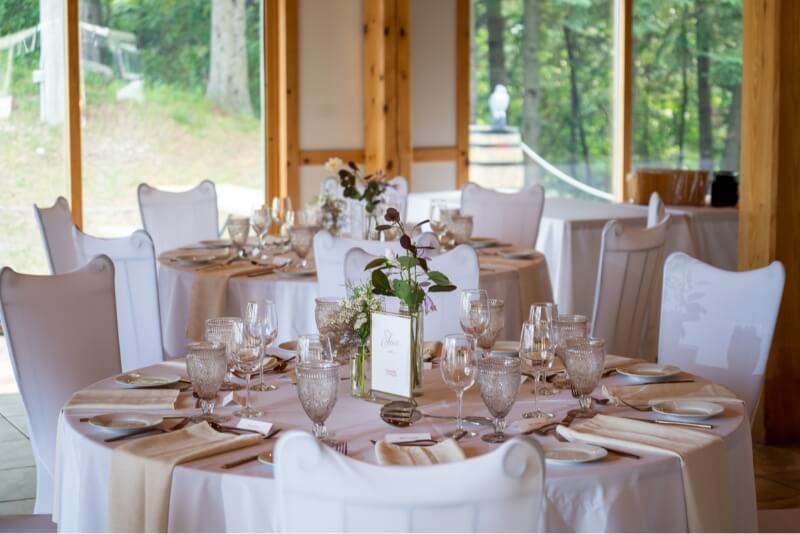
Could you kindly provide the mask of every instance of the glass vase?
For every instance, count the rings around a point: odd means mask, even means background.
[[[411,363],[412,375],[411,379],[412,393],[415,396],[421,396],[423,387],[423,373],[424,365],[423,361],[424,341],[423,327],[424,321],[423,313],[419,310],[411,311],[402,303],[399,312],[411,317]]]
[[[351,395],[356,398],[369,398],[371,389],[371,364],[370,341],[368,338],[364,343],[360,343],[355,355],[351,363]]]
[[[363,228],[364,232],[363,237],[364,240],[372,240],[377,239],[376,233],[378,224],[377,217],[374,212],[372,213],[368,212],[365,208],[364,217],[364,221]]]

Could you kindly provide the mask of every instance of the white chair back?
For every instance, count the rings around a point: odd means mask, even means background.
[[[661,222],[665,216],[665,207],[663,201],[657,192],[653,191],[649,200],[647,220],[647,227],[650,228]]]
[[[451,292],[429,294],[437,310],[424,316],[424,340],[442,340],[446,334],[461,333],[459,317],[460,299],[461,290],[478,288],[480,271],[478,257],[474,249],[467,245],[460,245],[453,249],[431,258],[428,263],[430,269],[444,273],[457,288]]]
[[[544,495],[544,465],[542,448],[532,440],[516,438],[504,443],[488,454],[458,462],[428,466],[400,467],[379,466],[357,461],[333,451],[305,432],[291,431],[279,439],[275,449],[276,513],[275,531],[284,532],[388,532],[540,532]]]
[[[783,291],[785,276],[783,265],[777,261],[763,268],[742,272],[725,271],[704,263],[683,253],[673,253],[665,260],[658,356],[659,363],[672,364],[725,386],[744,400],[752,421],[760,397],[768,358]]]
[[[365,270],[366,265],[378,256],[368,253],[359,247],[355,247],[348,250],[345,255],[344,264],[344,275],[346,287],[353,287],[365,284],[371,280],[371,272]]]
[[[395,205],[400,213],[401,221],[406,222],[408,195],[408,182],[406,178],[402,176],[397,176],[388,181],[388,186],[384,195],[386,202]],[[420,221],[412,221],[416,223]]]
[[[164,359],[155,254],[152,241],[146,231],[138,230],[126,237],[107,239],[99,238],[86,234],[75,228],[74,233],[76,246],[84,263],[101,254],[107,255],[114,262],[115,280],[115,292],[122,371],[126,372],[160,362]]]
[[[192,189],[180,192],[163,191],[143,183],[138,186],[138,199],[143,228],[148,232],[154,243],[156,256],[167,250],[196,243],[202,240],[211,240],[219,237],[219,230],[216,192],[214,183],[208,180],[204,180]]]
[[[624,228],[620,222],[613,220],[608,222],[603,229],[592,319],[592,335],[604,339],[606,353],[639,358],[650,304],[656,293],[661,269],[663,264],[664,246],[669,216],[660,223],[653,228]]]
[[[49,208],[40,208],[34,203],[34,212],[42,238],[51,273],[52,274],[61,274],[78,269],[81,265],[75,246],[72,235],[73,222],[68,201],[64,197],[59,196],[53,206]]]
[[[463,187],[461,195],[461,213],[473,216],[473,235],[480,237],[492,237],[519,247],[534,248],[536,243],[545,199],[544,188],[539,184],[534,184],[516,193],[503,193],[485,188],[470,182]]]
[[[8,267],[0,271],[0,313],[15,376],[24,404],[37,470],[35,513],[52,513],[54,463],[58,416],[63,406],[74,392],[102,379],[120,372],[120,364],[114,293],[114,266],[108,257],[100,256],[74,272],[50,276],[35,276],[16,273]]]
[[[335,198],[343,198],[342,193],[342,189],[339,183],[339,179],[334,176],[326,176],[320,184],[320,199],[327,196]]]

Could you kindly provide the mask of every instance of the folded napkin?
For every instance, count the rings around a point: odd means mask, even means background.
[[[568,440],[615,448],[630,452],[656,452],[678,456],[681,461],[682,473],[689,532],[722,532],[730,530],[729,517],[726,447],[722,439],[710,433],[664,425],[659,425],[612,416],[597,415],[591,419],[578,421],[570,427],[558,426],[556,431]]]
[[[427,465],[447,463],[464,460],[466,456],[463,450],[453,439],[447,439],[431,446],[407,446],[394,444],[379,440],[375,444],[375,452],[379,465]]]
[[[438,358],[441,354],[442,342],[438,341],[434,341],[432,342],[425,342],[423,348],[423,361],[431,361]]]
[[[205,321],[210,318],[226,316],[228,287],[229,280],[233,277],[258,272],[264,270],[264,266],[235,262],[229,265],[205,270],[197,270],[193,272],[190,300],[189,314],[186,333],[188,338],[192,340],[203,340],[205,335]]]
[[[685,383],[651,383],[639,385],[615,386],[603,386],[603,392],[605,396],[619,404],[621,399],[630,404],[652,404],[663,401],[679,398],[740,405],[744,402],[728,389],[721,385],[710,383],[689,382]]]
[[[536,264],[542,258],[524,259],[508,259],[492,256],[490,257],[481,257],[479,263],[489,265],[499,265],[511,267],[517,271],[518,277],[519,295],[520,317],[527,318],[529,313],[530,307],[534,302],[549,302],[553,300],[552,293],[548,294],[540,294],[537,290],[542,287],[551,288],[551,286],[547,269],[537,269]],[[548,280],[537,280],[537,276],[548,277]]]
[[[76,392],[66,404],[64,409],[101,410],[132,410],[141,409],[164,410],[174,409],[180,391],[176,389],[89,389]]]
[[[113,532],[167,532],[168,514],[172,474],[176,465],[252,445],[260,441],[262,436],[251,434],[237,436],[233,434],[216,432],[204,422],[184,429],[150,437],[137,438],[118,447],[113,451],[109,479],[108,523],[107,530]]]

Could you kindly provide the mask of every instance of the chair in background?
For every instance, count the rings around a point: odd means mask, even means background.
[[[34,212],[41,234],[50,269],[51,274],[61,274],[73,271],[81,266],[74,243],[72,234],[73,222],[68,201],[64,197],[59,196],[53,206],[49,208],[41,208],[34,204]]]
[[[479,288],[480,268],[477,255],[474,249],[467,245],[460,245],[449,251],[432,257],[428,262],[429,268],[444,273],[457,288],[451,292],[429,294],[436,308],[435,312],[427,314],[424,321],[424,339],[429,340],[443,340],[446,335],[462,332],[459,317],[461,290]]]
[[[20,274],[6,267],[0,272],[0,315],[15,376],[24,404],[36,465],[37,480],[35,514],[51,513],[53,502],[53,482],[57,425],[60,411],[74,392],[102,379],[120,373],[120,363],[114,291],[114,267],[109,257],[99,256],[76,271],[60,275],[40,276]]]
[[[624,228],[620,222],[613,220],[605,224],[602,235],[592,319],[592,336],[603,338],[606,342],[606,353],[639,358],[649,311],[658,286],[659,276],[663,263],[664,249],[669,215],[657,225],[651,228]]]
[[[163,191],[143,183],[138,186],[137,194],[143,227],[153,240],[156,256],[165,251],[205,240],[217,239],[219,235],[217,197],[214,183],[208,180],[204,180],[192,189],[180,192]]]
[[[400,220],[406,222],[408,195],[408,182],[406,178],[402,176],[397,176],[388,181],[388,186],[384,195],[386,202],[395,206],[400,213]]]
[[[775,325],[780,306],[785,278],[784,266],[777,261],[763,268],[742,272],[725,271],[704,263],[683,253],[673,253],[667,258],[664,268],[658,359],[660,363],[676,365],[685,371],[697,374],[727,387],[744,401],[752,420],[760,397]]]
[[[657,192],[653,191],[650,197],[648,206],[647,227],[650,228],[656,225],[662,221],[666,215],[665,208],[663,201]]]
[[[542,448],[532,440],[517,437],[501,445],[488,454],[458,462],[402,468],[373,465],[351,459],[323,445],[310,434],[292,430],[279,439],[275,449],[276,515],[274,527],[276,531],[295,532],[327,531],[332,532],[538,532],[542,527],[541,517],[544,504],[544,462]]]
[[[122,371],[126,372],[160,362],[164,359],[155,255],[153,243],[148,234],[142,230],[137,230],[130,236],[108,239],[99,238],[88,235],[75,228],[74,237],[79,254],[85,264],[94,257],[103,254],[109,257],[114,264],[115,280],[115,293]]]
[[[545,198],[544,188],[537,183],[516,193],[503,193],[485,188],[470,182],[463,187],[461,195],[461,213],[473,216],[473,236],[490,237],[519,247],[534,248],[536,244]]]
[[[345,253],[344,266],[344,275],[346,287],[352,287],[364,284],[371,280],[371,272],[365,270],[366,265],[371,261],[379,256],[370,254],[358,246],[350,249]]]

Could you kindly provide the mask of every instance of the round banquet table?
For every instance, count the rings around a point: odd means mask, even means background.
[[[296,339],[299,335],[317,332],[314,315],[315,299],[318,295],[316,276],[288,278],[273,274],[252,277],[242,276],[232,277],[228,283],[226,315],[241,316],[248,300],[269,299],[275,302],[279,315],[279,327],[276,343]],[[505,328],[500,338],[517,337],[523,319],[527,319],[527,311],[524,316],[521,310],[528,310],[533,302],[552,302],[552,291],[547,263],[544,255],[537,252],[530,261],[530,269],[522,272],[512,266],[493,263],[490,258],[480,256],[481,267],[479,284],[491,297],[504,300]],[[159,294],[164,345],[167,354],[173,357],[185,355],[188,341],[186,330],[191,302],[192,282],[195,271],[185,268],[179,268],[165,261],[160,261],[158,267]],[[524,272],[529,273],[532,279],[527,284],[530,290],[527,294],[520,290],[520,275]]]
[[[611,454],[600,462],[568,467],[546,467],[546,500],[541,529],[548,532],[615,531],[687,531],[687,526],[680,458],[656,453],[640,453],[641,459],[624,458]],[[272,468],[254,461],[230,470],[221,469],[222,464],[273,448],[273,441],[180,465],[174,469],[169,504],[169,531],[271,531],[275,485]],[[87,412],[70,412],[59,420],[54,516],[60,531],[103,531],[107,529],[108,490],[113,447],[130,441],[103,442],[107,435],[78,420]],[[756,504],[749,423],[742,407],[726,405],[724,414],[714,419],[714,432],[723,439],[727,449],[728,484],[719,486],[719,492],[728,492],[731,526],[739,531],[756,531]],[[398,429],[383,423],[379,417],[380,404],[352,398],[349,393],[349,381],[341,381],[337,404],[327,422],[328,429],[347,442],[350,457],[375,464],[376,458],[370,439],[381,439],[387,432],[430,432],[434,437],[454,427],[450,422],[424,418],[411,429]],[[266,380],[279,386],[275,392],[254,393],[254,404],[267,411],[264,419],[283,429],[310,429],[311,424],[302,411],[295,387],[285,375],[269,375]],[[424,377],[424,396],[418,400],[426,412],[443,415],[455,415],[455,395],[444,386],[438,368],[428,369]],[[577,402],[566,392],[539,401],[561,419]],[[525,382],[508,420],[514,421],[532,407],[531,385]],[[465,414],[488,416],[475,385],[465,393]],[[468,456],[480,455],[496,447],[476,437],[460,440]],[[144,369],[146,373],[186,373],[184,360],[175,360]],[[601,407],[601,413],[645,417],[652,415],[612,406]],[[180,393],[177,413],[193,413],[191,392]],[[624,383],[624,377],[616,376],[602,379],[604,384]],[[113,377],[90,387],[111,388]],[[542,443],[554,442],[556,438],[533,436]],[[219,409],[221,413],[234,411],[233,405]]]

